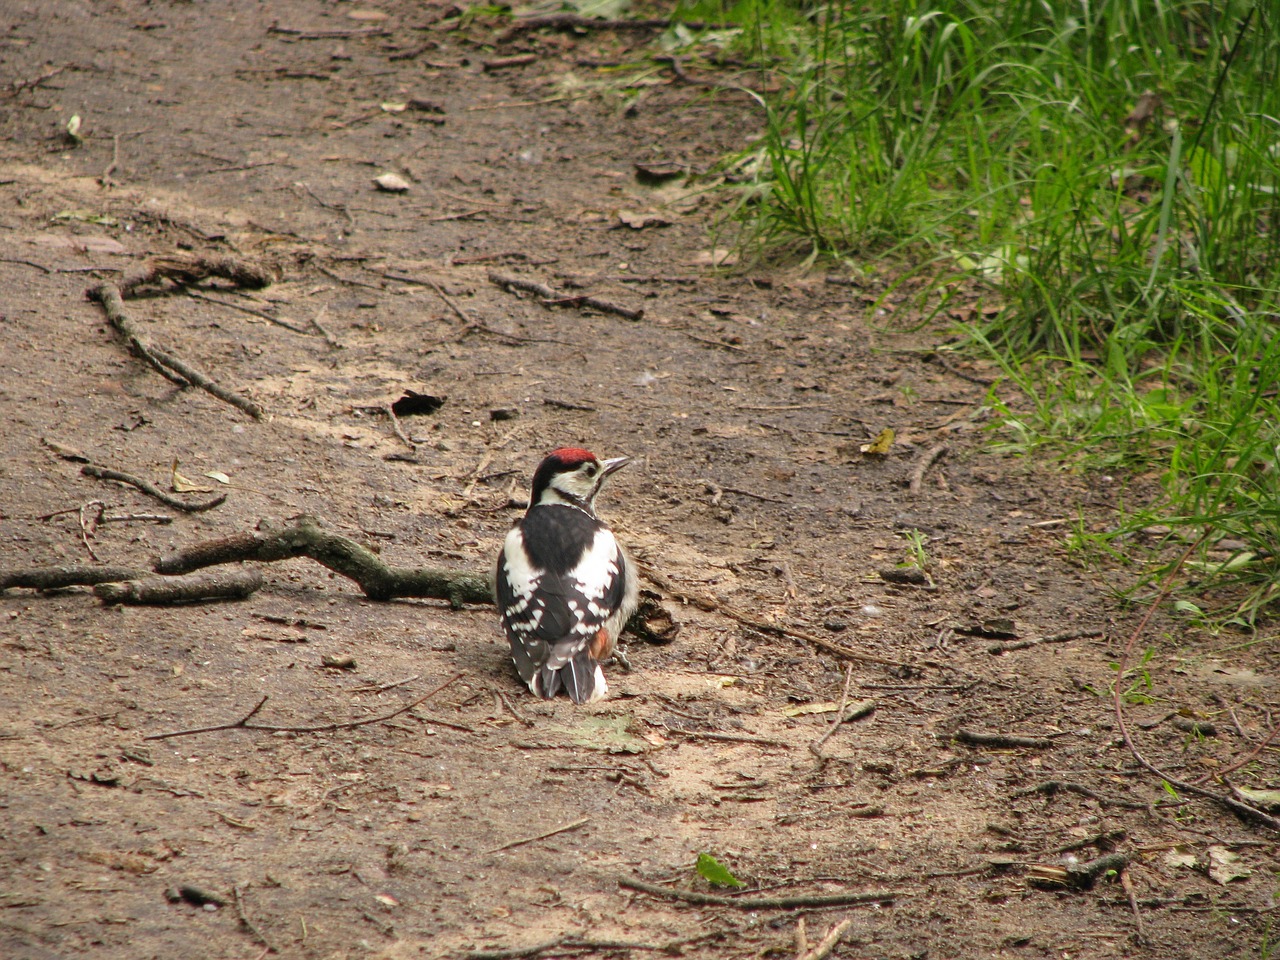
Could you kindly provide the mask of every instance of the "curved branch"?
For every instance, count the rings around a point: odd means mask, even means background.
[[[388,566],[376,554],[350,539],[322,529],[314,518],[302,516],[289,527],[239,534],[186,548],[156,560],[154,569],[159,573],[169,575],[185,573],[208,566],[239,561],[269,562],[305,556],[354,581],[369,599],[383,601],[395,598],[425,598],[446,600],[456,609],[467,603],[488,604],[493,603],[491,582],[488,577],[469,572],[430,567],[416,568],[396,568]]]

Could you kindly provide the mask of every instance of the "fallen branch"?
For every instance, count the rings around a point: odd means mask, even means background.
[[[824,895],[803,895],[776,897],[737,897],[709,894],[670,888],[627,877],[620,877],[617,882],[620,886],[662,897],[700,905],[726,906],[747,910],[786,909],[893,902],[909,894],[905,891],[892,890]]]
[[[152,571],[169,579],[211,566],[248,561],[271,562],[305,556],[354,581],[370,600],[384,601],[396,598],[419,598],[445,600],[456,610],[469,603],[487,605],[494,603],[490,574],[431,567],[397,568],[385,564],[376,554],[351,539],[323,530],[315,519],[304,515],[283,530],[269,527],[191,546],[155,560]],[[0,590],[15,587],[50,590],[75,585],[89,585],[146,579],[148,573],[131,568],[75,566],[0,570]],[[646,596],[625,628],[649,643],[670,643],[680,631],[680,624],[655,601]],[[147,589],[161,589],[167,580],[152,578]],[[208,598],[192,596],[178,600]],[[135,600],[131,602],[166,602]]]
[[[167,280],[184,286],[212,277],[218,277],[248,288],[261,288],[271,283],[271,276],[264,268],[232,257],[158,257],[140,269],[127,273],[118,284],[102,283],[85,291],[88,298],[101,304],[110,323],[125,340],[131,350],[169,380],[182,386],[196,386],[258,420],[264,416],[263,407],[224,388],[179,358],[144,339],[125,312],[124,299],[143,287]]]
[[[263,586],[264,579],[260,571],[255,568],[240,569],[172,577],[156,576],[129,579],[122,582],[99,582],[94,588],[94,594],[106,604],[161,605],[222,599],[245,599]]]
[[[1030,648],[1038,645],[1066,642],[1074,640],[1104,636],[1106,631],[1100,630],[1079,630],[1060,633],[1042,637],[1004,643],[993,644],[986,649],[988,653],[994,655],[1001,655],[1005,653]]]
[[[987,734],[960,728],[953,734],[954,740],[973,746],[1013,749],[1021,748],[1038,749],[1042,750],[1052,748],[1053,740],[1046,738],[1038,738],[1001,734]]]
[[[282,726],[251,723],[252,719],[268,701],[270,695],[265,695],[248,714],[236,721],[145,736],[143,740],[159,740],[226,730],[243,729],[270,732],[311,733],[349,729],[383,722],[394,718],[415,708],[461,678],[464,674],[458,673],[426,694],[395,711],[362,720],[303,726]]]
[[[180,511],[192,513],[208,511],[224,503],[227,498],[226,494],[222,494],[207,501],[192,503],[178,499],[166,493],[147,481],[127,473],[100,467],[90,464],[81,468],[82,475],[124,483],[133,487],[171,507]]]
[[[43,568],[30,568],[6,571],[0,571],[0,591],[12,588],[24,588],[44,591],[61,589],[72,586],[93,585],[139,579],[147,575],[145,571],[126,567],[106,567],[82,565],[69,565]]]
[[[545,306],[561,306],[588,307],[604,313],[612,313],[631,320],[641,320],[645,312],[641,309],[635,310],[619,306],[609,301],[594,296],[562,294],[543,284],[490,271],[488,277],[491,282],[508,290],[532,293],[542,297]]]
[[[348,538],[323,530],[314,518],[303,516],[290,527],[238,534],[186,548],[157,560],[155,570],[160,574],[175,575],[214,565],[240,561],[270,562],[305,556],[354,581],[370,599],[383,601],[398,597],[428,598],[446,600],[456,609],[467,603],[493,603],[491,583],[486,575],[436,568],[393,568],[384,563],[376,554]]]

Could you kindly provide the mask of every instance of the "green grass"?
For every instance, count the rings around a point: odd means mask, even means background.
[[[1273,339],[1280,310],[1280,14],[1270,0],[1004,0],[889,0],[879,3],[742,0],[732,7],[705,0],[692,13],[742,26],[728,41],[759,65],[766,119],[762,140],[732,163],[750,179],[739,191],[737,213],[749,243],[802,256],[905,266],[932,279],[933,304],[941,311],[952,293],[980,291],[999,313],[967,334],[1005,369],[1006,382],[993,397],[1002,444],[1013,450],[1050,450],[1078,467],[1161,473],[1164,497],[1121,518],[1114,535],[1119,544],[1139,526],[1169,526],[1173,538],[1240,541],[1233,564],[1206,553],[1189,570],[1204,584],[1234,587],[1229,612],[1249,618],[1277,597],[1272,551],[1280,551],[1279,426],[1280,348]]]

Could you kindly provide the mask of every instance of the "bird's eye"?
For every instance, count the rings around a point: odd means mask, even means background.
[[[596,475],[598,468],[593,464],[587,464],[585,470],[586,475],[589,477],[593,477]]]

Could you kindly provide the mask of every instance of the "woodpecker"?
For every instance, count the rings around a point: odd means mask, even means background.
[[[619,633],[637,606],[637,579],[634,565],[608,526],[595,513],[594,500],[607,478],[630,461],[626,456],[602,461],[584,448],[560,448],[547,455],[534,473],[528,510],[508,533],[498,558],[494,580],[495,596],[517,671],[535,695],[550,699],[563,689],[576,705],[605,697],[608,688],[599,662],[612,655]]]

